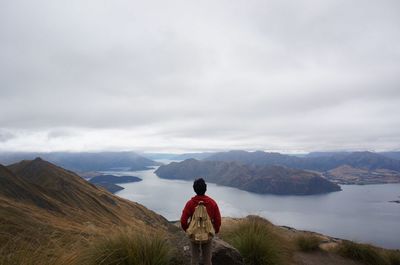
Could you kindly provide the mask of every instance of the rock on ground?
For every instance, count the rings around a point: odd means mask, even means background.
[[[212,251],[212,264],[215,265],[242,265],[244,264],[241,256],[239,252],[234,248],[226,242],[218,238],[217,238],[213,240]]]
[[[234,247],[230,245],[226,242],[216,237],[213,239],[212,250],[212,265],[244,265],[242,258],[240,254]],[[184,265],[191,265],[190,259],[191,257],[190,242],[185,233],[181,232],[175,231],[175,235],[173,241],[176,247],[177,251],[177,263]]]

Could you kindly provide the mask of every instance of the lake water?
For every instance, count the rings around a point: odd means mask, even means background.
[[[261,195],[209,183],[207,194],[215,199],[219,205],[222,216],[237,217],[243,217],[253,213],[266,218],[277,225],[285,225],[299,229],[319,232],[331,236],[373,244],[388,248],[400,248],[400,204],[388,202],[394,200],[400,200],[400,184],[367,185],[363,186],[355,185],[342,185],[343,191],[321,195],[303,196],[291,196]],[[192,182],[186,181],[161,179],[156,176],[153,170],[132,172],[126,171],[110,171],[106,172],[116,175],[136,175],[144,180],[136,183],[122,184],[125,189],[117,193],[118,196],[140,203],[171,220],[178,220],[184,205],[190,197],[194,196]]]

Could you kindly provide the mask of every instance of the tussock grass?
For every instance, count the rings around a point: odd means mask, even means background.
[[[280,265],[287,264],[289,257],[288,242],[286,242],[274,232],[272,225],[264,219],[255,216],[251,216],[240,222],[234,225],[229,230],[221,232],[221,237],[236,248],[241,254],[246,265]]]
[[[314,235],[302,235],[296,238],[296,244],[301,251],[306,252],[310,252],[320,250],[319,246],[322,241],[321,238],[318,237]]]
[[[53,239],[44,244],[43,242],[33,240],[29,241],[23,238],[17,237],[16,238],[7,242],[0,247],[0,265],[39,265],[37,264],[46,265],[73,265],[77,264],[77,255],[73,248],[76,246],[71,243],[68,248],[60,244],[62,242],[58,239]]]
[[[400,265],[400,250],[390,250],[392,251],[387,251],[387,258],[389,262],[390,265]]]
[[[171,247],[165,238],[157,234],[145,234],[132,231],[119,231],[109,236],[103,237],[96,240],[91,243],[88,248],[83,250],[79,259],[79,264],[90,265],[168,265],[171,259]]]
[[[171,256],[171,247],[165,238],[160,235],[148,231],[143,232],[128,230],[112,230],[108,236],[102,235],[88,238],[83,236],[78,237],[82,240],[72,240],[74,237],[62,235],[55,233],[45,241],[37,239],[35,240],[17,236],[5,242],[0,245],[0,265],[96,265],[123,265],[127,264],[132,265],[165,265],[170,264]]]
[[[384,252],[377,248],[371,245],[365,244],[361,244],[349,241],[343,241],[338,248],[338,252],[341,256],[355,260],[363,263],[369,265],[390,265],[389,261]]]

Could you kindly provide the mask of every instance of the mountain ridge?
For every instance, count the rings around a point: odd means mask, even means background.
[[[109,229],[110,226],[119,225],[125,226],[129,224],[139,227],[149,227],[145,229],[158,226],[167,228],[168,220],[139,204],[116,196],[88,182],[72,172],[59,167],[41,159],[36,159],[29,161],[24,161],[5,167],[0,165],[1,183],[8,183],[7,189],[2,185],[0,189],[0,212],[5,213],[0,216],[0,223],[7,224],[11,227],[22,228],[18,224],[22,221],[26,222],[25,229],[36,231],[35,227],[45,225],[57,230],[72,230],[76,233],[86,233],[88,222],[100,231]],[[44,216],[36,218],[14,219],[13,216],[25,216],[28,214],[34,216]],[[7,190],[13,190],[17,191],[10,194]],[[13,209],[11,214],[9,209]]]
[[[321,156],[312,155],[308,157],[299,157],[281,154],[280,153],[259,151],[250,152],[239,150],[232,150],[234,151],[220,152],[208,157],[204,160],[223,161],[233,161],[247,164],[264,165],[279,165],[293,168],[322,171],[327,171],[346,164],[353,167],[371,170],[383,168],[393,170],[400,171],[400,161],[386,157],[380,154],[366,151],[349,153],[345,152],[335,153],[331,153]]]
[[[124,168],[134,170],[142,170],[147,169],[150,167],[160,165],[159,163],[139,155],[133,152],[126,151],[124,152],[51,152],[47,153],[31,152],[6,152],[0,153],[0,163],[7,164],[11,164],[25,160],[32,160],[36,157],[41,157],[45,160],[64,168],[74,171],[80,171],[80,172],[109,170],[117,168]]]

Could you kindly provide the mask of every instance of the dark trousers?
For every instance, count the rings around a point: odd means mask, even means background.
[[[200,254],[202,254],[202,260],[204,265],[212,265],[211,259],[212,257],[212,241],[211,239],[208,243],[198,244],[191,242],[191,253],[192,255],[191,260],[191,264],[194,265],[199,265],[200,259]]]

